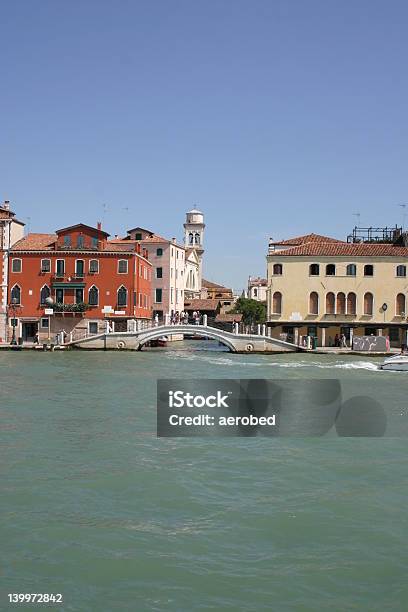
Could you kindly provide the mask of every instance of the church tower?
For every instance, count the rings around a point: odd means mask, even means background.
[[[195,208],[186,213],[186,221],[184,224],[184,244],[186,249],[194,249],[199,260],[198,290],[201,290],[202,284],[202,260],[204,252],[204,232],[205,226],[203,213]]]

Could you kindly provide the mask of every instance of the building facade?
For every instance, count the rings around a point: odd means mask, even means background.
[[[278,243],[270,243],[267,259],[267,312],[268,324],[274,337],[285,337],[298,343],[301,336],[307,335],[317,337],[318,346],[331,346],[336,336],[344,334],[350,343],[353,335],[387,335],[392,346],[400,346],[407,339],[408,257],[408,248],[390,244],[348,243],[331,238],[312,234]]]
[[[257,301],[266,302],[267,298],[267,279],[262,278],[258,277],[253,277],[249,276],[248,283],[247,297]]]
[[[30,234],[15,243],[10,251],[9,264],[9,283],[8,300],[9,306],[8,341],[14,326],[20,342],[52,341],[63,331],[74,339],[87,334],[97,334],[109,329],[113,331],[126,331],[148,323],[151,318],[151,264],[146,251],[136,244],[120,245],[110,242],[108,234],[102,230],[100,224],[95,228],[81,224],[57,230],[56,234]]]
[[[8,317],[8,296],[9,274],[9,255],[11,247],[24,236],[24,223],[15,218],[15,213],[10,210],[10,205],[9,201],[5,201],[0,207],[0,246],[1,268],[0,272],[1,276],[0,301],[0,342],[3,343],[7,341],[8,333],[7,319]]]
[[[138,227],[127,231],[127,238],[112,242],[124,244],[129,242],[140,243],[147,253],[152,266],[152,317],[158,316],[161,322],[173,313],[183,311],[184,307],[185,269],[185,248],[178,244],[175,238],[169,240],[143,228]]]

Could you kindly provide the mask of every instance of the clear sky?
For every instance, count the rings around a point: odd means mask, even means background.
[[[359,212],[362,225],[402,224],[403,210],[398,204],[408,203],[408,2],[398,1],[359,0],[346,2],[327,0],[206,0],[98,1],[19,0],[1,5],[0,198],[10,200],[19,217],[30,224],[31,231],[46,232],[81,221],[93,225],[102,218],[106,230],[115,235],[140,224],[168,237],[181,237],[185,211],[197,203],[206,216],[205,277],[242,289],[249,275],[265,274],[265,256],[268,237],[282,238],[312,231],[343,238],[352,228]]]

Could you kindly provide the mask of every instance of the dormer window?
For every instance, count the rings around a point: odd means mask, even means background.
[[[98,237],[92,237],[92,248],[97,249],[98,247]]]
[[[142,240],[142,233],[139,232],[135,234],[135,240],[139,240],[138,241]]]
[[[80,234],[77,238],[77,247],[80,248],[84,248],[84,236]]]
[[[72,243],[71,241],[71,237],[70,235],[66,235],[65,237],[64,235],[64,247],[70,247]]]

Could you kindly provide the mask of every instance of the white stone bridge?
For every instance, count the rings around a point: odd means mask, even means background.
[[[234,333],[204,325],[162,325],[164,326],[151,327],[137,331],[103,333],[96,335],[89,335],[83,338],[66,342],[65,347],[89,350],[141,350],[146,343],[150,341],[168,337],[184,335],[216,340],[223,344],[232,352],[238,353],[265,352],[277,353],[284,352],[295,352],[304,350],[303,348],[291,343],[264,335]]]

